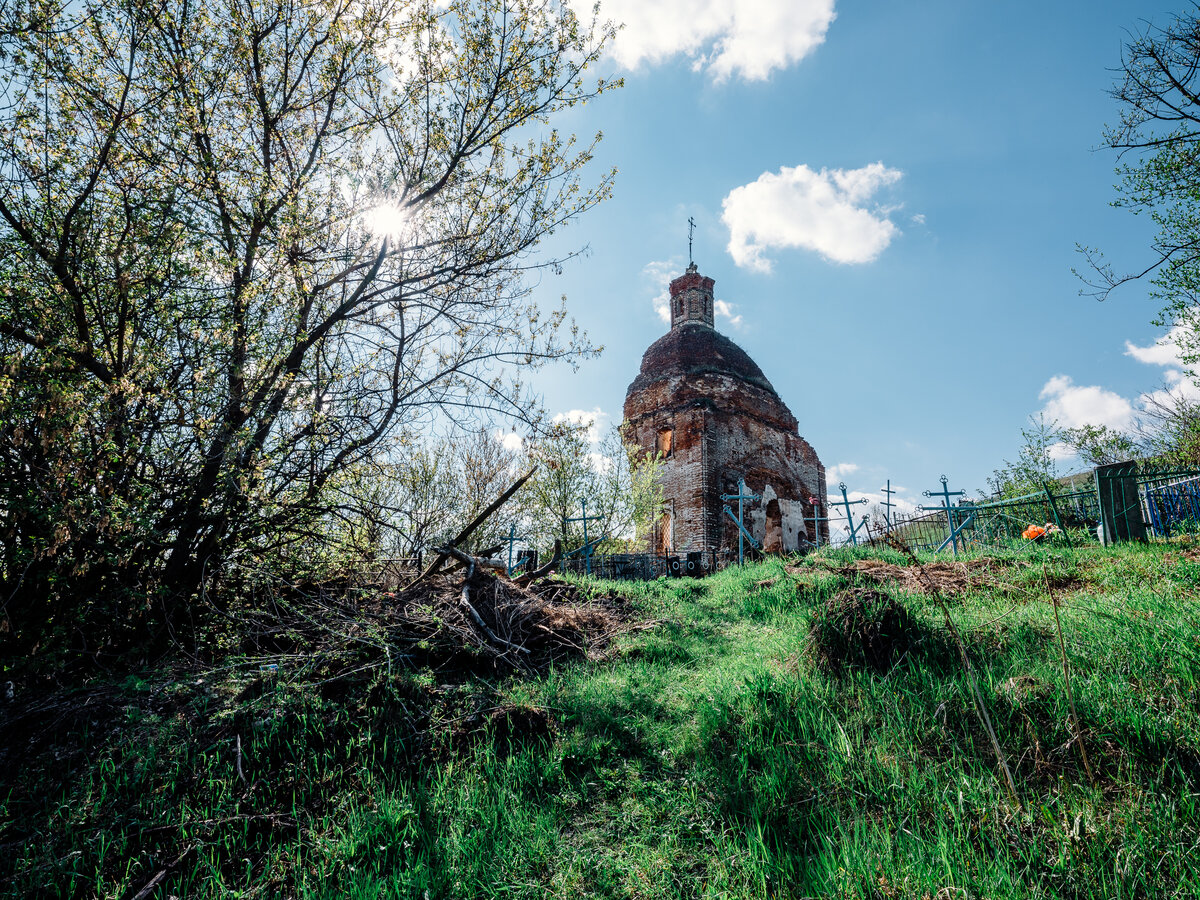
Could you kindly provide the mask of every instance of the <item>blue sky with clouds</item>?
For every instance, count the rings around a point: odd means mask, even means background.
[[[1115,196],[1114,154],[1099,148],[1103,126],[1118,115],[1109,95],[1124,40],[1148,19],[1164,21],[1172,8],[1160,0],[1006,4],[936,0],[915,4],[818,0],[606,0],[602,13],[626,24],[603,67],[627,84],[557,123],[564,130],[605,133],[596,164],[620,169],[614,198],[556,235],[551,251],[587,245],[588,253],[536,288],[548,306],[565,293],[571,315],[606,352],[574,372],[546,370],[533,381],[551,413],[590,409],[617,420],[643,352],[666,328],[661,309],[666,282],[687,265],[687,218],[696,219],[695,261],[716,283],[719,328],[750,352],[791,408],[830,473],[830,487],[843,478],[854,494],[874,496],[889,477],[910,503],[946,473],[953,488],[979,489],[1004,458],[1015,458],[1027,417],[1044,410],[1063,424],[1127,424],[1143,393],[1180,380],[1172,351],[1160,347],[1146,284],[1128,285],[1103,304],[1079,295],[1077,243],[1099,246],[1123,270],[1147,261],[1150,223],[1108,205]]]

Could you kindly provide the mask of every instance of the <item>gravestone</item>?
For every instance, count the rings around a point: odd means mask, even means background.
[[[1096,467],[1094,472],[1095,482],[1100,511],[1100,524],[1097,535],[1105,546],[1125,541],[1145,541],[1147,537],[1137,476],[1140,471],[1136,462],[1130,461]]]

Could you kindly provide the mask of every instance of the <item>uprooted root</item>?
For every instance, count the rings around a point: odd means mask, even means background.
[[[597,655],[623,627],[625,619],[621,606],[609,598],[595,600],[588,598],[571,582],[546,581],[527,588],[479,570],[460,585],[448,579],[419,584],[395,599],[403,601],[403,624],[392,632],[453,654],[468,648],[473,654],[521,668],[541,669],[559,657]]]

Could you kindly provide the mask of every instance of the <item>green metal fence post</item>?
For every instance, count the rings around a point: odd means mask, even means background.
[[[1043,490],[1046,496],[1051,514],[1055,525],[1066,540],[1069,548],[1073,549],[1073,543],[1069,535],[1063,526],[1055,498],[1047,483],[1043,482]]]

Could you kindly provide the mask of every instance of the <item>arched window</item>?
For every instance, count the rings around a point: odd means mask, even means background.
[[[657,434],[657,451],[665,457],[669,457],[672,455],[673,443],[673,429],[668,427],[659,430]]]

